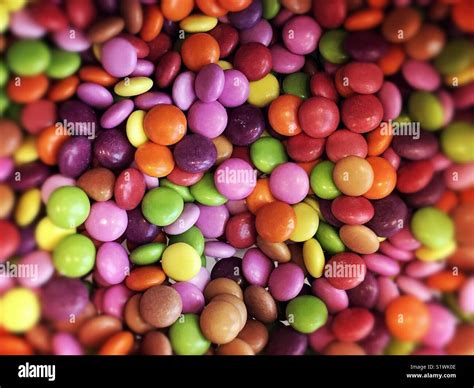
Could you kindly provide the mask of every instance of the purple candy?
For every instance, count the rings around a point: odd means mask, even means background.
[[[110,287],[106,289],[103,295],[102,304],[102,308],[104,313],[115,317],[123,320],[123,313],[125,306],[127,302],[134,293],[123,284],[118,284]]]
[[[429,184],[422,189],[415,193],[409,194],[404,195],[405,202],[411,207],[416,208],[431,206],[440,200],[445,191],[446,188],[442,174],[438,172],[431,180]]]
[[[449,343],[455,334],[456,330],[457,321],[454,315],[446,308],[439,304],[431,303],[427,305],[430,317],[430,326],[427,332],[421,341],[425,345],[439,350]]]
[[[290,356],[303,355],[307,349],[308,343],[308,337],[304,334],[298,332],[289,326],[285,326],[280,323],[271,333],[268,343],[265,349],[265,353],[268,355],[275,355]]]
[[[225,230],[225,226],[229,218],[229,211],[225,205],[215,206],[208,206],[197,204],[200,210],[200,214],[195,226],[200,229],[204,237],[208,239],[217,238],[223,235]]]
[[[42,290],[41,296],[43,301],[42,306],[42,315],[48,319],[53,320],[65,320],[80,314],[86,306],[89,300],[88,290],[84,284],[78,279],[73,279],[62,277],[57,277],[47,283]]]
[[[177,235],[185,232],[191,228],[197,221],[200,214],[200,210],[198,206],[192,203],[186,203],[183,210],[181,214],[176,221],[169,225],[164,228],[165,233],[169,235]]]
[[[348,298],[351,306],[361,307],[369,309],[372,309],[375,305],[378,299],[379,290],[378,289],[378,284],[375,277],[371,272],[367,272],[363,282],[354,288],[347,291]]]
[[[34,251],[21,258],[19,262],[23,265],[35,267],[37,268],[37,272],[36,276],[22,276],[17,279],[19,284],[25,287],[32,288],[39,287],[43,285],[53,276],[55,269],[49,252],[41,251]]]
[[[211,274],[211,279],[222,278],[228,278],[233,280],[240,285],[246,281],[242,274],[242,259],[237,257],[231,257],[229,258],[224,258],[216,262],[212,269]]]
[[[319,278],[314,280],[312,284],[312,288],[313,294],[320,298],[326,305],[328,309],[329,313],[334,314],[347,308],[349,304],[347,293],[345,290],[338,289],[332,286],[327,279],[323,278]]]
[[[302,269],[298,265],[291,263],[281,264],[271,272],[268,283],[269,290],[276,301],[287,301],[292,299],[298,295],[303,286],[305,277]]]
[[[305,56],[301,55],[294,54],[281,45],[279,44],[274,44],[270,49],[272,57],[272,67],[273,71],[283,74],[288,74],[292,73],[297,72],[303,68],[305,61]]]
[[[217,189],[221,194],[230,200],[240,200],[246,198],[255,188],[257,179],[256,172],[251,165],[242,159],[234,158],[230,158],[221,163],[214,173],[214,182]]]
[[[96,268],[101,277],[109,284],[120,284],[125,278],[130,269],[130,265],[127,253],[123,246],[115,242],[106,242],[99,247],[96,257]]]
[[[287,49],[293,53],[293,54],[304,55],[312,53],[316,48],[322,32],[321,28],[315,20],[309,16],[297,16],[290,19],[284,26],[282,32],[283,41]]]
[[[429,301],[432,297],[432,293],[430,289],[423,283],[420,280],[411,278],[412,277],[404,276],[397,276],[396,283],[399,288],[404,294],[413,296],[424,302]]]
[[[243,10],[238,12],[229,12],[227,15],[229,22],[234,26],[239,29],[247,29],[252,27],[261,19],[263,11],[262,5],[260,0],[253,0],[249,6]]]
[[[10,14],[10,19],[9,28],[13,35],[17,37],[22,38],[38,39],[46,34],[46,29],[37,23],[35,19],[27,9],[24,9],[17,11]]]
[[[85,223],[86,230],[93,239],[104,242],[113,241],[120,237],[126,230],[128,222],[127,212],[117,206],[115,202],[110,200],[103,202],[95,202],[91,207],[90,213]]]
[[[60,173],[65,176],[71,178],[76,178],[85,172],[88,168],[91,162],[92,156],[92,145],[90,140],[85,137],[72,137],[62,144],[58,154],[58,164]]]
[[[400,114],[402,107],[403,103],[401,93],[396,85],[389,81],[384,81],[381,88],[377,93],[377,96],[382,104],[384,113],[383,120],[386,121],[391,120],[395,120]]]
[[[240,44],[244,44],[254,42],[260,43],[267,47],[271,43],[273,36],[273,30],[271,25],[266,19],[260,19],[254,26],[240,31],[239,36]]]
[[[394,136],[391,145],[393,149],[400,157],[411,160],[423,160],[432,158],[438,151],[439,145],[436,137],[433,133],[425,131],[420,131],[419,138],[415,138],[412,136]]]
[[[173,153],[175,161],[178,167],[186,172],[195,173],[207,171],[209,169],[214,165],[217,158],[217,151],[213,142],[208,138],[198,134],[192,134],[184,137],[175,147]]]
[[[380,237],[390,237],[402,229],[406,224],[408,216],[408,209],[404,201],[396,194],[392,194],[382,199],[372,201],[375,212],[374,217],[365,225],[373,230],[376,235]]]
[[[82,101],[95,108],[104,109],[112,105],[113,101],[113,97],[111,93],[104,87],[98,84],[86,82],[81,84],[77,89],[77,95]]]
[[[171,98],[166,94],[162,92],[147,92],[140,95],[135,98],[134,102],[137,108],[144,110],[148,110],[159,104],[172,104]]]
[[[245,277],[248,282],[253,285],[257,285],[262,287],[266,287],[268,282],[269,277],[271,273],[274,268],[273,262],[257,248],[252,248],[246,251],[242,259],[242,270]]]
[[[387,330],[385,324],[384,319],[382,315],[375,315],[375,322],[373,327],[371,331],[360,343],[368,355],[381,355],[386,347],[390,341],[390,335]]]
[[[194,284],[197,287],[202,291],[204,290],[206,286],[210,281],[210,276],[209,272],[205,267],[201,267],[201,268],[197,275],[187,282]]]
[[[213,63],[206,65],[200,70],[195,79],[195,83],[194,85],[196,94],[199,99],[204,102],[212,102],[217,100],[223,92],[225,79],[224,74],[224,70],[217,64]]]
[[[359,61],[375,62],[383,56],[388,51],[388,44],[379,33],[370,30],[368,31],[354,31],[350,33],[344,41],[344,49],[354,60]]]
[[[228,258],[234,256],[236,252],[236,249],[230,245],[226,243],[218,241],[208,241],[205,245],[204,254],[209,257],[212,257],[217,259]]]
[[[219,102],[215,101],[208,103],[197,101],[192,104],[187,116],[189,128],[195,133],[206,137],[212,139],[217,137],[223,133],[228,123],[227,111]]]
[[[132,112],[134,108],[134,104],[132,100],[128,99],[124,99],[109,107],[104,113],[101,118],[100,123],[102,127],[107,129],[116,127],[128,118],[128,117]]]
[[[52,340],[52,350],[54,355],[66,355],[77,356],[84,355],[84,351],[81,345],[74,335],[64,332],[59,332],[53,336]]]
[[[125,238],[133,243],[141,245],[152,242],[160,231],[159,227],[148,222],[144,217],[142,213],[140,208],[137,208],[127,212],[128,219],[128,223],[127,228],[125,232]]]
[[[152,75],[155,69],[154,65],[151,61],[143,59],[138,59],[137,62],[136,66],[134,70],[131,75],[132,76],[141,76],[148,77]]]
[[[82,52],[90,48],[91,44],[84,32],[76,28],[68,27],[68,28],[58,31],[53,34],[53,39],[57,46],[62,49],[66,51],[77,52]]]
[[[39,186],[43,183],[50,174],[50,169],[46,165],[41,162],[32,162],[24,164],[15,167],[15,173],[11,175],[7,182],[8,184],[13,190],[22,192]],[[22,179],[15,179],[19,176]]]
[[[228,108],[236,107],[242,105],[247,99],[249,95],[249,82],[244,74],[238,70],[233,69],[229,69],[224,72],[225,81],[224,86],[222,93],[219,98],[219,102],[224,106]]]
[[[35,229],[33,225],[20,229],[20,245],[16,253],[18,255],[24,255],[29,253],[36,249],[37,245],[35,235]]]
[[[101,50],[101,61],[104,68],[109,74],[115,77],[125,77],[131,74],[137,66],[137,54],[133,45],[127,40],[120,37],[116,37],[103,44]]]
[[[78,100],[70,100],[61,104],[58,112],[63,125],[67,129],[71,128],[75,131],[70,135],[75,135],[90,136],[90,131],[91,129],[95,130],[98,125],[97,117],[95,111],[89,106],[83,102]]]
[[[194,73],[190,71],[186,71],[178,75],[174,81],[172,89],[172,97],[174,102],[177,107],[184,111],[188,110],[196,99],[197,98],[195,93],[194,86],[196,77]]]
[[[225,135],[232,144],[240,146],[244,146],[254,143],[261,135],[265,128],[265,123],[263,115],[260,109],[251,105],[245,105],[232,109],[229,114],[228,123],[225,131]]]
[[[179,293],[182,303],[182,313],[184,314],[191,313],[195,314],[199,314],[202,310],[204,308],[205,302],[204,296],[201,290],[195,285],[191,283],[187,282],[177,282],[171,286]]]
[[[307,174],[304,169],[295,163],[288,162],[278,165],[272,172],[269,181],[270,190],[274,197],[279,200],[291,204],[295,204],[300,202],[305,198],[308,193],[309,187],[309,179]]]
[[[133,160],[135,150],[126,137],[123,132],[117,129],[108,129],[100,132],[98,137],[94,142],[93,152],[95,157],[100,164],[104,167],[112,169],[124,169],[130,165]]]

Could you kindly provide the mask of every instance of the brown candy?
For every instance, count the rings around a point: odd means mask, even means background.
[[[370,254],[375,253],[378,249],[380,244],[376,234],[372,230],[367,227],[363,225],[343,225],[339,231],[339,235],[343,243],[351,250],[357,253],[362,254]]]
[[[268,242],[259,236],[257,236],[257,240],[256,244],[260,249],[263,253],[271,259],[280,263],[285,263],[291,260],[291,254],[289,249],[287,245],[283,242],[277,243]]]
[[[56,321],[54,323],[54,328],[58,331],[65,331],[71,333],[76,333],[83,324],[85,322],[90,318],[96,315],[96,308],[92,303],[88,303],[82,312],[77,316],[76,316],[74,320]]]
[[[208,284],[204,290],[204,294],[206,301],[209,301],[216,296],[222,294],[230,294],[235,296],[240,299],[243,299],[243,294],[241,289],[239,285],[234,281],[230,279],[226,278],[217,278],[208,283]]]
[[[301,245],[297,244],[291,244],[287,246],[289,249],[291,254],[291,258],[290,262],[291,262],[299,266],[303,271],[306,276],[308,272],[304,263],[303,250]]]
[[[143,23],[143,12],[140,0],[121,0],[120,5],[120,12],[125,21],[125,26],[129,33],[133,34],[137,34],[141,30]]]
[[[114,190],[115,181],[115,177],[113,173],[107,169],[102,167],[98,167],[88,171],[83,174],[77,181],[77,186],[83,189],[90,198],[94,200],[99,202],[108,200],[112,198]]]
[[[81,344],[85,346],[85,347],[96,348],[100,347],[108,338],[122,330],[122,323],[118,318],[107,315],[99,315],[101,316],[96,316],[90,319],[82,325],[78,332],[78,338]]]
[[[446,40],[444,31],[436,25],[430,24],[424,24],[420,29],[416,35],[405,44],[405,49],[408,55],[414,59],[424,61],[432,59],[440,53],[444,46]]]
[[[143,334],[153,329],[151,325],[144,321],[140,314],[139,307],[140,309],[140,302],[142,295],[140,294],[134,294],[128,301],[125,307],[124,316],[125,322],[130,329],[134,332],[138,334]]]
[[[247,287],[244,293],[244,300],[246,307],[247,305],[248,314],[258,320],[264,323],[270,323],[276,320],[278,315],[276,303],[271,294],[262,287],[254,285],[250,285],[252,286]]]
[[[386,40],[393,43],[400,43],[408,41],[416,35],[421,25],[421,15],[416,9],[408,7],[397,7],[388,14],[384,20],[381,29],[382,33]]]
[[[247,319],[247,310],[245,305],[242,299],[230,294],[222,294],[215,296],[212,300],[212,302],[217,301],[224,301],[230,303],[235,306],[238,310],[240,315],[241,321],[240,330],[238,331],[242,330],[246,323]]]
[[[4,157],[9,156],[18,148],[22,141],[23,136],[20,129],[16,123],[10,120],[6,119],[0,119],[0,139],[1,137],[0,146],[0,157]]]
[[[172,349],[171,344],[169,340],[165,334],[159,331],[149,331],[144,337],[141,346],[141,353],[145,355],[172,355]]]
[[[233,146],[231,142],[224,136],[219,136],[211,140],[213,141],[217,151],[217,158],[216,163],[217,165],[230,158],[232,154],[233,150]]]
[[[38,353],[43,354],[50,354],[52,349],[51,346],[52,345],[51,338],[51,334],[47,327],[42,324],[38,324],[31,329],[25,333],[25,338],[28,342]]]
[[[171,287],[162,285],[158,285],[150,288],[142,295],[140,302],[140,314],[145,321],[157,328],[163,328],[171,326],[179,317],[182,311],[182,302],[179,293]]]
[[[473,233],[474,227],[474,204],[465,203],[459,206],[455,209],[452,215],[455,226],[456,237],[456,241],[461,244],[470,246],[474,245]]]
[[[230,342],[230,343],[219,346],[216,352],[218,356],[219,355],[255,355],[255,354],[251,346],[241,339],[237,338]]]
[[[206,306],[200,317],[200,325],[203,335],[210,341],[216,344],[225,344],[231,342],[238,335],[241,324],[241,317],[238,309],[230,303],[223,301],[215,301]]]
[[[105,43],[104,42],[118,35],[123,30],[125,26],[125,21],[120,17],[112,16],[103,19],[93,25],[89,30],[87,34],[88,39],[95,44]]]
[[[266,345],[268,341],[269,336],[268,331],[264,324],[256,320],[248,320],[246,324],[237,336],[251,346],[254,353],[259,353],[263,350]]]

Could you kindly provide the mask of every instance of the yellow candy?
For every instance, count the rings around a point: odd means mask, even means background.
[[[296,226],[294,230],[290,236],[290,240],[297,242],[302,242],[308,240],[314,236],[318,228],[319,224],[319,218],[317,212],[308,204],[303,202],[297,204],[293,206],[296,216]]]
[[[37,243],[39,248],[48,251],[52,251],[63,238],[76,232],[76,228],[68,229],[64,229],[56,226],[52,222],[48,217],[45,217],[38,222],[35,231],[35,239]]]
[[[16,222],[19,226],[24,227],[30,224],[37,216],[40,210],[41,206],[41,193],[39,189],[35,188],[29,190],[22,194],[19,200],[15,213],[15,218]]]
[[[321,213],[319,203],[314,198],[306,197],[303,202],[307,204],[313,208],[317,213],[318,214],[318,218],[322,221],[325,221],[324,218]]]
[[[232,64],[231,63],[224,60],[219,60],[217,64],[224,70],[228,70],[233,68]]]
[[[5,32],[9,24],[9,13],[5,6],[0,3],[0,33],[1,33]]]
[[[118,95],[124,97],[136,96],[144,93],[151,89],[153,85],[153,81],[147,77],[135,77],[133,78],[126,78],[116,84],[114,88],[114,92]]]
[[[324,254],[322,248],[320,244],[317,240],[312,238],[306,241],[303,245],[303,257],[305,266],[308,271],[313,278],[318,278],[322,276],[324,268],[325,263],[325,259]]]
[[[392,340],[386,349],[384,353],[387,355],[408,355],[412,353],[416,347],[417,346],[416,342],[410,342],[404,341]]]
[[[127,137],[130,142],[133,146],[137,148],[141,145],[148,141],[148,138],[144,130],[143,123],[146,112],[142,110],[135,110],[129,117],[126,124],[126,131]]]
[[[264,107],[270,103],[279,96],[280,89],[279,88],[279,83],[277,79],[273,74],[269,73],[263,78],[257,81],[251,82],[249,84],[249,96],[247,101],[251,104],[258,107]]]
[[[25,164],[37,160],[38,156],[35,138],[31,137],[27,137],[24,141],[18,148],[15,152],[13,156],[14,156],[14,160],[16,164]]]
[[[448,75],[446,76],[444,81],[446,85],[451,86],[462,86],[467,84],[474,80],[474,64],[472,64],[469,66],[461,72],[457,74]]]
[[[92,47],[92,51],[94,55],[94,56],[99,62],[101,59],[101,45],[99,44],[93,44]]]
[[[10,12],[18,11],[24,7],[26,3],[26,0],[3,0],[3,3]]]
[[[166,275],[177,281],[187,281],[197,275],[201,267],[201,260],[195,249],[191,246],[182,242],[178,242],[167,247],[163,253],[162,258],[162,267]]]
[[[0,327],[2,327],[3,323],[3,300],[0,296]]]
[[[415,251],[415,255],[419,260],[427,262],[437,261],[442,260],[450,256],[456,249],[456,243],[454,240],[444,247],[437,249],[433,249],[423,246],[419,248]]]
[[[196,15],[191,15],[187,17],[180,22],[180,28],[188,33],[207,32],[213,29],[218,23],[218,19],[214,17],[198,14],[194,14]]]
[[[37,295],[30,290],[25,288],[14,288],[5,293],[3,297],[2,307],[3,313],[3,327],[8,331],[16,333],[22,333],[32,328],[38,321],[40,317],[40,305]]]

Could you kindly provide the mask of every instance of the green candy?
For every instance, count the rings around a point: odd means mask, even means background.
[[[291,326],[297,331],[307,334],[314,332],[326,323],[328,316],[328,311],[326,305],[317,297],[309,295],[306,295],[297,297],[289,302],[286,308],[286,317]]]
[[[415,350],[416,346],[416,342],[410,342],[404,341],[392,340],[387,347],[384,352],[387,355],[409,355]]]
[[[334,64],[342,64],[346,62],[349,58],[348,54],[345,51],[343,45],[345,38],[346,40],[347,33],[342,30],[329,30],[323,34],[320,40],[319,45],[319,50],[324,59]]]
[[[56,226],[66,229],[75,228],[82,224],[88,217],[90,210],[90,202],[88,197],[82,189],[72,186],[65,186],[57,189],[52,193],[48,200],[46,208],[47,215]]]
[[[419,122],[422,128],[426,130],[433,131],[438,130],[443,125],[444,113],[442,105],[438,98],[433,93],[417,91],[411,94],[408,103],[409,114],[413,121]]]
[[[141,246],[133,250],[130,255],[130,259],[134,264],[139,265],[147,265],[152,264],[159,261],[163,253],[167,246],[163,243],[150,243]]]
[[[51,55],[49,48],[43,41],[37,40],[19,40],[12,44],[7,53],[7,63],[11,70],[16,74],[22,76],[34,76],[46,71],[50,63]]]
[[[201,258],[201,266],[205,268],[207,265],[207,258],[204,253],[203,255],[202,253]]]
[[[262,0],[263,10],[263,17],[266,19],[272,19],[277,15],[280,10],[281,6],[279,1],[277,0]]]
[[[0,89],[0,117],[3,117],[5,113],[9,107],[9,100],[7,95],[4,89]]]
[[[451,124],[442,131],[441,136],[441,146],[444,153],[452,160],[457,163],[468,163],[474,161],[474,126],[470,124],[462,122],[457,122]]]
[[[74,278],[78,278],[86,275],[93,269],[95,262],[96,250],[94,245],[88,237],[80,234],[74,234],[66,237],[57,245],[53,252],[53,264],[59,273],[67,277]]]
[[[310,177],[310,184],[312,189],[318,197],[329,200],[331,200],[337,197],[341,194],[334,182],[332,176],[334,167],[334,163],[330,161],[324,161],[319,163],[315,166],[311,172]]]
[[[330,225],[324,222],[320,222],[315,236],[317,240],[320,244],[324,251],[331,255],[345,251],[345,246],[339,236],[337,230]]]
[[[299,97],[305,99],[310,96],[310,89],[309,84],[310,80],[308,75],[302,72],[298,72],[289,75],[284,78],[283,85],[283,91],[287,94],[291,94]]]
[[[199,317],[194,314],[184,314],[169,328],[169,335],[170,341],[174,352],[178,355],[203,355],[209,348],[211,344],[204,336],[201,331],[199,323]]]
[[[194,248],[198,254],[198,255],[202,255],[204,251],[205,244],[205,240],[203,235],[199,228],[194,226],[182,234],[174,235],[170,236],[169,245],[179,242],[183,242],[186,243]]]
[[[160,180],[160,187],[167,187],[174,190],[175,191],[183,198],[184,202],[194,202],[194,197],[192,196],[190,191],[188,187],[175,184],[168,180],[168,179],[165,178]]]
[[[454,224],[450,217],[440,210],[433,207],[426,207],[416,211],[413,216],[411,222],[411,229],[415,237],[424,245],[432,249],[443,248],[453,241],[454,237]]]
[[[0,60],[0,87],[4,87],[7,82],[9,77],[9,71],[7,66],[3,60]]]
[[[285,148],[279,140],[271,137],[262,137],[252,144],[250,150],[250,156],[251,160],[257,169],[267,174],[271,173],[278,165],[287,162],[288,158],[285,151]]]
[[[471,53],[474,48],[473,44],[466,40],[462,39],[458,39],[447,42],[440,54],[436,58],[434,62],[435,66],[441,74],[446,75],[455,74],[463,71],[470,65],[472,58]]]
[[[62,79],[70,76],[74,74],[79,68],[81,64],[81,59],[79,53],[65,51],[63,50],[55,49],[51,51],[51,61],[45,73],[51,78],[58,79]]]
[[[193,196],[198,203],[209,206],[219,206],[224,204],[227,202],[227,198],[220,194],[216,188],[214,182],[213,175],[208,172],[201,178],[198,182],[191,186],[190,191]]]
[[[159,187],[154,189],[153,189],[146,193],[142,201],[142,211],[145,218],[152,224],[160,226],[166,226],[171,224],[178,219],[182,212],[184,207],[184,202],[180,195],[172,189],[165,187]]]

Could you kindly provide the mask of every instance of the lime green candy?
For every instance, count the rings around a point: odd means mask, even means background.
[[[341,194],[334,182],[332,176],[334,167],[334,163],[330,161],[324,161],[317,164],[313,169],[310,175],[310,184],[312,189],[318,197],[329,200],[333,199],[337,197]]]
[[[203,255],[202,253],[201,258],[201,267],[206,267],[207,265],[207,258],[204,253]]]
[[[0,87],[3,87],[7,83],[9,75],[9,71],[7,66],[3,60],[0,60]]]
[[[51,221],[57,226],[66,229],[75,228],[82,224],[88,217],[90,210],[90,202],[88,197],[82,189],[72,186],[65,186],[57,189],[51,194],[48,200],[46,208],[47,214]]]
[[[317,240],[320,244],[324,251],[331,255],[345,251],[345,246],[339,236],[337,230],[330,225],[321,221],[315,236]]]
[[[263,17],[266,19],[272,19],[277,15],[280,10],[281,6],[279,0],[264,0],[262,1],[263,9]]]
[[[167,187],[175,191],[181,196],[185,203],[186,202],[194,202],[194,198],[191,193],[188,187],[175,184],[168,180],[168,179],[165,178],[160,180],[160,187]]]
[[[417,345],[417,342],[400,341],[393,339],[386,348],[384,352],[384,354],[389,355],[410,355],[415,349]]]
[[[166,226],[171,224],[178,219],[182,212],[184,207],[184,202],[180,195],[172,189],[165,187],[159,187],[154,189],[153,189],[146,193],[142,201],[142,211],[145,218],[151,223],[160,226]]]
[[[474,45],[467,40],[462,39],[458,39],[447,42],[443,49],[434,62],[435,66],[441,74],[446,75],[458,73],[466,69],[470,64],[472,59],[471,54],[472,50],[474,50]]]
[[[302,72],[297,72],[286,76],[283,82],[283,91],[287,94],[292,94],[304,99],[308,98],[310,95],[310,89],[309,84],[310,80],[308,75]]]
[[[47,70],[51,60],[51,54],[47,45],[43,42],[39,40],[19,40],[11,45],[7,53],[7,63],[11,70],[16,74],[22,76],[35,76]]]
[[[205,240],[203,235],[199,228],[193,226],[185,232],[181,234],[175,235],[170,236],[169,244],[175,244],[173,243],[183,242],[193,247],[200,256],[203,254],[205,245]]]
[[[416,211],[413,216],[411,222],[411,229],[415,237],[424,245],[433,249],[444,247],[452,242],[454,237],[454,224],[450,217],[440,210],[433,207],[426,207]]]
[[[62,239],[53,251],[53,262],[55,267],[59,273],[67,277],[73,278],[77,278],[87,275],[93,268],[95,263],[96,251],[95,246],[89,238],[80,234],[73,234]]]
[[[302,333],[308,334],[314,332],[326,323],[328,316],[328,311],[326,305],[317,297],[309,295],[305,295],[297,297],[289,302],[286,308],[286,317],[291,326],[296,330]]]
[[[209,206],[219,206],[224,204],[227,202],[227,198],[220,194],[216,188],[214,182],[213,175],[208,172],[196,183],[192,185],[190,191],[193,196],[198,203]]]
[[[8,97],[6,93],[3,89],[0,89],[0,117],[3,117],[5,113],[9,107],[9,101]]]
[[[78,53],[65,51],[63,50],[55,49],[51,51],[51,61],[45,73],[51,78],[57,79],[61,79],[66,78],[74,74],[79,68],[81,64],[81,58]]]
[[[181,355],[202,355],[208,350],[211,344],[204,336],[201,331],[199,323],[199,317],[194,314],[184,314],[169,328],[169,337],[174,353]]]
[[[409,113],[412,120],[420,123],[422,129],[432,131],[437,130],[442,126],[444,118],[444,113],[442,105],[438,98],[434,94],[427,92],[422,92],[418,91],[411,94],[409,98],[408,105]]]
[[[252,144],[250,150],[250,154],[251,160],[257,169],[267,174],[271,173],[275,167],[283,163],[287,162],[288,158],[285,151],[285,148],[279,140],[269,137],[262,137]]]
[[[319,45],[319,50],[324,59],[334,64],[341,64],[346,62],[349,58],[343,47],[344,40],[346,39],[347,33],[342,30],[330,30],[323,34],[320,40]]]
[[[443,152],[453,161],[459,163],[468,163],[474,161],[474,125],[462,122],[457,122],[451,124],[441,132],[441,144]]]
[[[162,243],[150,243],[141,246],[133,250],[130,255],[130,259],[134,264],[139,265],[147,265],[152,264],[159,261],[163,253],[166,248],[166,244]]]

